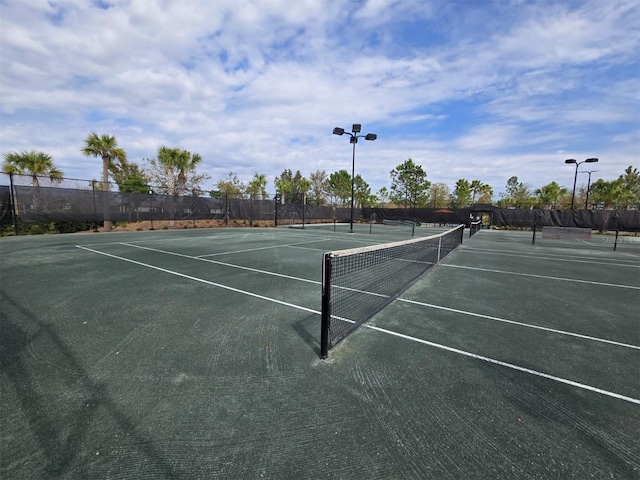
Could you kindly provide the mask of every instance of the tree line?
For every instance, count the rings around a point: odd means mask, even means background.
[[[597,179],[588,189],[581,185],[575,195],[555,181],[534,190],[515,176],[509,177],[503,193],[494,202],[494,188],[478,179],[459,179],[451,190],[445,183],[429,181],[424,168],[410,158],[390,170],[390,185],[372,193],[370,186],[361,175],[355,175],[352,186],[350,173],[344,169],[331,173],[319,169],[306,177],[298,170],[286,169],[274,179],[273,185],[282,202],[304,201],[312,205],[346,205],[350,203],[352,188],[355,205],[359,207],[391,207],[414,208],[424,207],[439,208],[463,208],[475,204],[493,204],[503,208],[523,208],[568,209],[573,202],[576,208],[640,208],[640,171],[630,166],[615,180]],[[257,172],[246,184],[233,172],[214,183],[212,188],[207,190],[202,186],[211,176],[196,171],[202,160],[202,156],[179,147],[159,146],[155,158],[143,158],[144,166],[129,161],[125,151],[118,146],[115,136],[91,132],[84,140],[81,152],[86,156],[102,159],[102,180],[93,180],[103,191],[109,191],[112,179],[122,193],[148,193],[151,184],[170,195],[200,195],[208,193],[212,197],[231,196],[240,198],[269,199],[267,175]],[[3,173],[30,175],[34,186],[38,187],[38,177],[48,177],[52,180],[62,179],[64,173],[54,165],[53,157],[46,153],[32,150],[4,153]]]

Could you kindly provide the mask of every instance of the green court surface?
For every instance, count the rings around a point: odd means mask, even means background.
[[[0,347],[2,376],[0,410],[0,479],[251,479],[640,479],[640,249],[630,241],[615,252],[607,240],[555,245],[551,240],[531,245],[531,232],[479,231],[396,300],[330,351],[327,361],[319,358],[322,252],[411,237],[411,229],[359,225],[351,235],[346,228],[210,229],[0,238]],[[423,236],[443,229],[418,227],[414,234]]]

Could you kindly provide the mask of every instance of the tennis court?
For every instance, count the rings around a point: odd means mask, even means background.
[[[436,479],[574,479],[595,478],[636,479],[640,477],[640,250],[632,241],[617,250],[579,242],[556,247],[551,240],[531,246],[531,232],[482,230],[453,251],[397,299],[330,350],[328,360],[320,359],[322,253],[410,238],[412,230],[358,224],[353,234],[339,227],[166,230],[144,232],[0,238],[1,478],[138,478],[161,479],[219,478]],[[445,229],[416,227],[415,236],[432,235]]]

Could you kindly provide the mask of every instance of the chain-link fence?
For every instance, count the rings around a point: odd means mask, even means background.
[[[351,220],[351,208],[344,205],[308,205],[304,194],[248,194],[230,195],[220,192],[194,192],[190,195],[169,195],[166,187],[147,185],[130,185],[104,184],[96,180],[62,179],[12,174],[0,174],[0,224],[15,224],[17,220],[27,223],[44,222],[114,222],[219,220],[227,224],[231,221],[242,221],[249,225],[259,222],[275,225],[288,225],[324,222],[347,222]],[[383,208],[354,208],[353,221],[390,220],[407,220],[424,223],[467,224],[472,220],[486,217],[493,226],[531,228],[534,224],[612,230],[640,231],[640,211],[584,210],[573,211],[501,209],[487,205],[482,208],[474,207],[461,209]]]
[[[242,194],[232,195],[221,192],[211,192],[208,197],[201,192],[195,192],[191,195],[169,195],[166,187],[147,185],[118,185],[114,183],[105,184],[96,180],[62,179],[12,174],[0,174],[0,223],[9,224],[19,218],[21,222],[117,222],[207,220],[222,220],[226,224],[231,220],[247,221],[250,226],[257,222],[271,222],[275,225],[316,221],[344,221],[350,219],[350,208],[336,206],[307,206],[303,195]]]

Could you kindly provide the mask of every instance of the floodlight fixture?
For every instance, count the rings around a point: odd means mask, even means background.
[[[600,160],[597,158],[588,158],[580,162],[574,159],[566,159],[565,162],[567,164],[575,164],[575,169],[573,189],[572,195],[571,210],[575,209],[574,208],[575,195],[576,185],[578,170],[579,165],[583,163],[595,163]]]
[[[333,134],[338,135],[342,135],[346,133],[350,136],[350,142],[353,146],[352,155],[352,164],[351,187],[351,198],[350,233],[353,233],[354,213],[355,179],[355,148],[359,138],[365,138],[365,140],[373,141],[377,139],[377,134],[369,133],[365,135],[358,135],[361,131],[361,124],[352,124],[352,133],[346,132],[345,132],[344,128],[336,127],[333,130]]]

